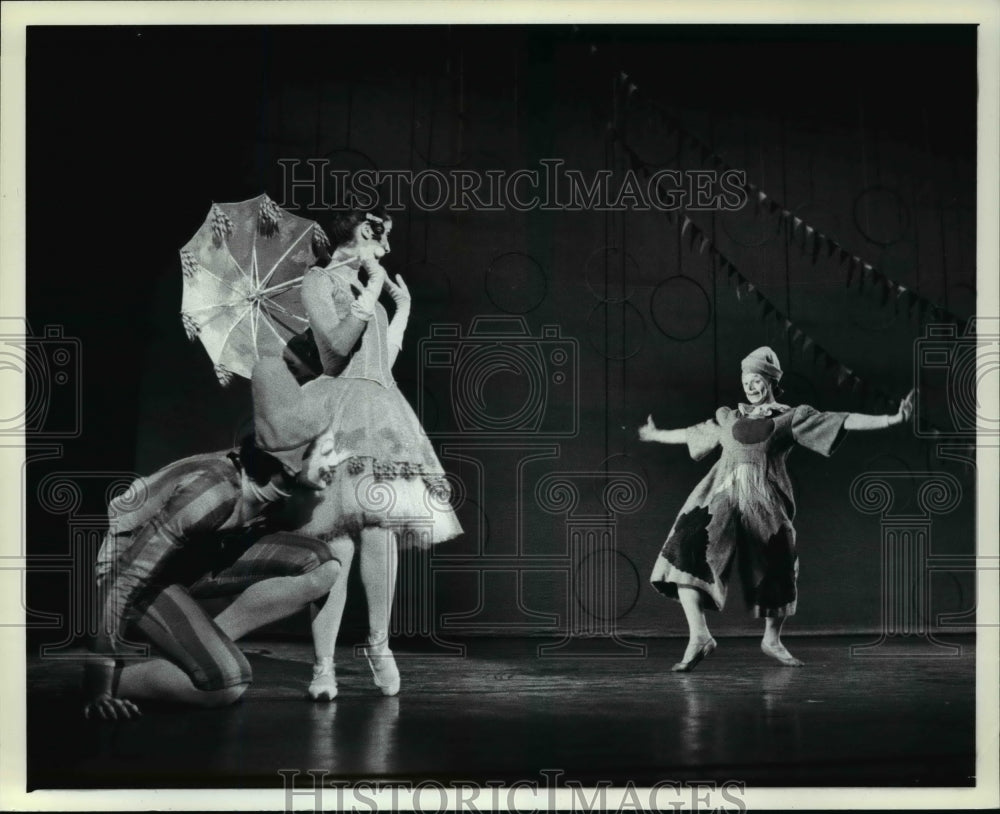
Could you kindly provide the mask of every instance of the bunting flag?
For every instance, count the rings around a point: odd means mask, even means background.
[[[812,356],[812,363],[835,377],[838,386],[848,388],[879,413],[895,410],[898,403],[891,395],[860,378],[794,323],[746,278],[685,212],[666,210],[668,221],[680,223],[680,236],[690,231],[689,248],[698,243],[700,253],[709,252],[715,271],[725,271],[727,284],[733,287],[738,301],[753,294],[762,320],[774,320],[804,357]],[[941,308],[913,290],[900,284],[850,252],[832,237],[807,224],[753,183],[748,181],[746,188],[758,211],[763,207],[771,215],[777,214],[784,226],[789,243],[798,242],[803,252],[810,249],[814,266],[825,249],[826,258],[846,268],[846,283],[850,288],[856,274],[860,294],[867,277],[881,285],[883,306],[891,296],[897,311],[902,301],[909,316],[916,310],[919,322],[948,319],[961,325],[968,321]],[[638,87],[626,71],[619,70],[616,77],[614,105],[615,116],[608,126],[612,136],[628,154],[631,168],[648,179],[653,169],[627,143],[618,124],[619,117],[624,117],[624,105],[619,105],[619,96],[627,104],[637,95]],[[686,147],[697,155],[702,163],[710,163],[721,171],[733,170],[731,166],[706,143],[686,129],[677,117],[660,107],[669,136],[677,136],[679,147]],[[604,52],[592,43],[588,54],[592,58],[604,57]],[[928,429],[941,431],[936,427],[926,423]]]
[[[745,187],[757,210],[765,206],[770,214],[781,211],[779,217],[785,226],[788,244],[796,243],[804,254],[809,252],[813,266],[817,263],[825,245],[828,259],[838,253],[841,266],[850,259],[860,265],[863,261],[849,252],[832,237],[815,228],[776,201],[754,183],[747,182]],[[937,305],[880,272],[880,299],[884,307],[891,298],[895,298],[897,313],[901,289],[908,292],[905,306],[908,318],[916,310],[919,319],[923,322],[928,314],[933,318],[964,325],[967,320]],[[734,170],[707,142],[688,130],[679,119],[656,104],[657,111],[661,114],[668,136],[677,135],[680,143],[692,152],[702,164],[710,163],[721,171]],[[617,128],[611,127],[628,154],[634,170],[637,164],[648,169],[648,165],[626,142]],[[628,98],[635,94],[636,86],[624,70],[618,70],[617,87],[626,86]],[[847,271],[847,287],[851,286],[853,268],[849,263]],[[864,292],[864,276],[859,274],[859,294]],[[864,267],[870,276],[873,267],[865,262]]]
[[[812,364],[834,379],[839,387],[846,389],[857,395],[863,404],[873,407],[881,404],[888,405],[894,401],[891,396],[862,379],[798,326],[782,311],[716,247],[708,235],[688,215],[683,215],[680,236],[688,235],[688,246],[691,251],[697,242],[699,253],[704,254],[707,250],[712,260],[712,268],[717,272],[725,272],[727,284],[734,287],[737,300],[741,302],[750,298],[762,322],[772,321],[778,326],[805,358],[811,358]],[[857,274],[859,278],[869,277],[876,282],[876,276],[887,279],[870,265],[853,256],[848,256],[848,275]],[[895,296],[912,295],[907,288]]]

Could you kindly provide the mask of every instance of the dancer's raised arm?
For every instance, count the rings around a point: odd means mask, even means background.
[[[374,300],[371,296],[364,298],[360,297],[347,307],[338,308],[334,296],[340,283],[317,267],[306,275],[302,285],[302,299],[316,342],[324,372],[331,374],[337,373],[363,333],[371,316]],[[366,309],[367,300],[373,301]]]
[[[687,442],[687,429],[682,429],[664,430],[656,427],[650,414],[645,425],[639,427],[639,437],[641,441],[650,442],[655,442],[667,444],[683,444]]]
[[[843,425],[845,430],[856,431],[879,430],[905,423],[911,418],[914,407],[915,390],[911,390],[909,394],[901,401],[897,412],[893,415],[874,415],[858,413],[849,413]]]

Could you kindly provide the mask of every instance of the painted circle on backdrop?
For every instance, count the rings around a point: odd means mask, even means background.
[[[624,360],[636,355],[641,349],[645,339],[646,331],[645,321],[637,308],[628,302],[598,304],[592,311],[587,320],[587,336],[589,345],[606,359],[618,361]]]
[[[604,622],[620,619],[628,615],[637,604],[640,592],[640,582],[639,571],[630,557],[620,550],[603,548],[586,555],[575,567],[573,577],[573,592],[575,600],[583,611],[592,618]],[[609,580],[607,575],[614,572],[614,580]]]
[[[853,210],[854,222],[859,232],[869,241],[881,246],[889,246],[901,240],[908,232],[910,221],[910,211],[899,192],[893,188],[883,185],[872,185],[861,191],[855,199]]]
[[[698,337],[711,325],[712,308],[709,296],[703,287],[695,280],[684,275],[676,275],[663,281],[656,286],[651,297],[650,308],[653,323],[662,334],[675,341],[686,342]]]
[[[534,258],[527,254],[519,252],[509,252],[498,256],[491,262],[485,276],[485,287],[487,296],[492,304],[501,311],[512,314],[526,314],[538,307],[546,297],[548,289],[548,282],[541,266]]]
[[[584,274],[587,287],[598,301],[604,303],[619,303],[629,300],[635,293],[635,282],[640,276],[640,266],[631,254],[618,248],[605,246],[597,249],[589,256],[584,265]]]

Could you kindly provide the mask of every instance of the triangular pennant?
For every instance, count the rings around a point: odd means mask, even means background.
[[[882,290],[881,305],[884,307],[892,296],[894,283],[882,274]],[[893,301],[896,306],[896,311],[898,314],[898,305],[893,297]]]
[[[702,234],[701,230],[696,224],[692,223],[689,237],[688,248],[691,249],[695,244],[697,238]]]
[[[814,265],[817,263],[822,245],[820,237],[817,233],[813,242],[812,255],[812,264]]]
[[[710,244],[710,242],[706,236],[702,236],[701,241],[699,248],[699,254],[703,254],[705,250]]]
[[[680,233],[682,238],[689,227],[693,226],[693,223],[687,215],[684,215],[682,228]]]
[[[837,248],[838,248],[836,242],[832,239],[828,237],[824,237],[826,245],[826,250],[828,258],[832,257]]]

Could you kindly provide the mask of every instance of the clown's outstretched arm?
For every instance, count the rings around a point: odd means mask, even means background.
[[[687,442],[687,429],[682,429],[666,430],[657,428],[654,423],[651,415],[649,415],[646,424],[639,428],[639,437],[641,441],[662,443],[667,444],[683,444]]]
[[[853,431],[879,430],[905,423],[911,418],[914,407],[915,390],[911,390],[909,394],[901,401],[897,413],[893,415],[874,415],[858,413],[849,413],[844,423],[844,429]]]

